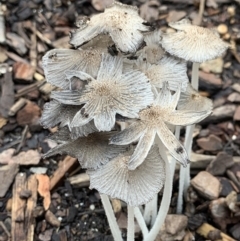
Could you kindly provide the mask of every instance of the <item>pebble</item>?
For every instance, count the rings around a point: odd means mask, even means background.
[[[238,83],[236,83],[232,85],[232,89],[233,89],[238,92],[240,93],[240,84]]]
[[[201,79],[209,84],[213,85],[218,87],[222,85],[222,79],[218,77],[214,74],[206,73],[202,71],[199,71],[199,75],[200,79]]]
[[[222,73],[223,69],[224,62],[222,58],[218,58],[211,60],[205,62],[201,64],[200,63],[200,68],[205,72],[209,73],[210,72],[218,74]]]
[[[60,222],[56,216],[49,210],[48,210],[45,215],[45,218],[48,223],[55,227],[60,227],[61,222]]]
[[[219,34],[223,34],[222,35],[227,33],[228,31],[228,29],[227,25],[223,24],[219,24],[221,25],[218,25],[217,30]]]
[[[167,216],[165,222],[165,226],[167,233],[174,235],[178,234],[178,233],[186,228],[188,223],[188,219],[187,216],[183,215],[170,214],[168,215]]]
[[[178,21],[186,16],[187,13],[184,11],[179,11],[171,10],[169,13],[169,14],[166,20],[167,20],[168,24],[170,22],[174,22]]]
[[[222,144],[222,140],[218,137],[212,134],[208,137],[199,138],[197,141],[197,143],[203,150],[208,151],[215,151],[222,150],[223,146]]]
[[[232,118],[232,117],[234,114],[236,109],[236,105],[230,104],[225,104],[227,105],[220,106],[214,109],[211,115],[204,120],[204,124],[206,122],[210,122],[215,121],[219,122],[228,118]]]
[[[209,165],[206,170],[211,173],[211,174],[215,176],[222,175],[226,172],[226,169],[230,167],[234,164],[233,159],[233,157],[224,152],[219,152],[214,160],[213,159]]]
[[[230,215],[230,210],[228,208],[226,204],[226,202],[225,198],[221,198],[214,200],[210,203],[209,207],[211,214],[214,219],[219,219],[228,218]]]
[[[235,119],[233,120],[240,121],[240,106],[238,106],[235,111],[234,116],[233,118]]]
[[[220,196],[225,197],[230,193],[233,191],[234,191],[234,189],[229,179],[225,178],[220,178],[220,182],[222,187],[220,194]]]
[[[30,170],[30,172],[37,174],[46,174],[47,170],[47,168],[45,167],[31,167]]]
[[[218,198],[221,190],[221,185],[218,179],[212,175],[208,172],[204,171],[200,171],[191,181],[191,185],[203,196],[209,200],[213,200]]]
[[[231,94],[230,94],[227,99],[229,100],[227,101],[234,102],[240,102],[240,94],[235,92]]]
[[[234,226],[230,228],[230,232],[233,238],[237,239],[235,240],[240,240],[240,223],[235,224]]]
[[[93,211],[94,209],[95,211],[95,205],[91,204],[89,207],[89,209]]]

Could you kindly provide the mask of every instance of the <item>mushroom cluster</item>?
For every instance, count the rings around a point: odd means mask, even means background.
[[[134,207],[148,203],[163,187],[166,179],[172,178],[170,174],[166,172],[166,165],[170,165],[163,156],[165,151],[185,167],[191,161],[184,147],[172,132],[172,126],[185,126],[197,123],[205,118],[211,113],[212,105],[210,100],[199,95],[189,82],[186,61],[200,62],[220,56],[228,47],[214,31],[192,25],[187,19],[169,25],[178,31],[170,34],[164,34],[159,30],[155,30],[139,16],[137,8],[114,1],[112,5],[106,8],[104,12],[90,17],[82,17],[77,24],[78,29],[70,35],[70,43],[77,49],[54,49],[48,52],[43,58],[43,66],[47,82],[59,88],[51,94],[51,101],[45,104],[41,120],[42,125],[46,128],[58,126],[58,131],[48,138],[56,141],[58,145],[45,154],[45,158],[58,154],[66,154],[78,158],[82,168],[86,168],[90,178],[90,188],[95,188],[101,193],[121,200]],[[164,145],[157,145],[160,141]],[[206,43],[209,43],[206,51]]]

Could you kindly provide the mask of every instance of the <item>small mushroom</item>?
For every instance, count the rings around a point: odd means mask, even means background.
[[[101,193],[106,194],[113,198],[121,199],[131,206],[137,206],[145,204],[155,197],[156,194],[162,189],[165,179],[165,164],[160,154],[157,146],[153,146],[145,160],[137,169],[133,170],[128,170],[128,164],[131,154],[132,153],[127,153],[121,154],[115,158],[110,161],[100,168],[96,170],[88,170],[87,172],[90,177],[90,188],[95,188]]]
[[[114,1],[112,5],[106,8],[104,12],[93,16],[88,20],[83,21],[80,25],[79,29],[72,33],[70,43],[77,47],[78,47],[89,41],[100,34],[105,33],[109,34],[116,45],[122,52],[127,53],[133,53],[137,51],[142,44],[144,39],[143,32],[147,32],[151,30],[151,27],[139,16],[137,7],[127,5]]]

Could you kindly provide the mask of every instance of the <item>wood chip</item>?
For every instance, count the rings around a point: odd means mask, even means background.
[[[43,201],[43,205],[45,210],[48,210],[51,203],[50,186],[50,181],[48,176],[47,175],[37,174],[36,177],[38,181],[38,193],[44,198]]]
[[[68,182],[69,181],[71,185],[78,187],[88,187],[90,183],[90,179],[88,174],[84,173],[83,173],[76,175],[68,178]]]
[[[77,159],[69,156],[67,156],[63,161],[59,162],[58,168],[54,173],[50,181],[50,190],[52,190],[59,182],[65,175],[74,164],[77,163]]]
[[[26,201],[25,199],[21,199],[19,195],[20,192],[26,190],[27,186],[26,181],[26,174],[24,173],[19,173],[16,177],[15,182],[13,187],[12,208],[12,214],[11,219],[12,217],[11,234],[11,240],[14,241],[26,241],[27,239],[27,233],[24,226],[24,222],[25,214],[24,214],[26,206]]]
[[[34,211],[37,205],[37,189],[38,185],[37,180],[35,175],[30,175],[27,181],[27,189],[31,192],[31,196],[28,198],[25,213],[25,230],[27,230],[27,241],[33,241],[34,239],[34,232],[35,224]]]
[[[10,164],[29,165],[37,165],[39,162],[41,158],[41,156],[38,151],[33,150],[25,151],[27,152],[22,152],[15,156],[12,155],[15,153],[15,149],[11,148],[4,151],[0,154],[0,163],[3,164]]]
[[[20,62],[15,62],[17,63],[14,63],[13,67],[14,77],[17,79],[25,80],[27,81],[31,81],[33,80],[33,76],[35,72],[35,68],[29,64]]]
[[[207,223],[205,223],[203,224],[198,228],[196,232],[207,239],[209,239],[209,233],[214,231],[218,231],[220,232],[221,240],[224,241],[237,241],[233,239],[219,230]]]
[[[4,197],[9,188],[13,181],[15,177],[15,176],[18,172],[19,168],[18,164],[14,164],[16,163],[13,164],[5,165],[1,167],[0,168],[0,184],[1,182],[0,191],[0,197]]]
[[[39,119],[41,111],[40,107],[36,104],[34,102],[28,101],[27,102],[27,103],[22,110],[17,113],[17,121],[19,125],[23,126],[28,125],[32,125],[37,123]]]

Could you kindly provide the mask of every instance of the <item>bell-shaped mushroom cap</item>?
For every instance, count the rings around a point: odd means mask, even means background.
[[[109,139],[112,135],[112,133],[103,133],[105,132],[98,133],[94,133],[90,134],[86,137],[80,137],[75,140],[70,140],[69,135],[70,137],[70,132],[64,129],[61,135],[59,133],[55,134],[62,139],[61,144],[55,147],[50,150],[43,156],[44,158],[52,156],[58,154],[67,154],[71,156],[77,157],[82,167],[82,168],[86,168],[95,169],[108,162],[109,160],[126,151],[126,146],[109,145]],[[49,139],[57,140],[54,135]]]
[[[130,6],[114,1],[112,5],[105,9],[104,13],[99,14],[92,17],[89,21],[85,21],[82,25],[80,29],[77,30],[72,34],[70,42],[72,44],[76,47],[78,47],[89,41],[101,33],[108,33],[118,48],[123,52],[127,53],[131,53],[135,52],[141,46],[143,42],[143,36],[142,32],[146,32],[152,30],[143,19],[139,16],[137,8]]]
[[[56,126],[59,124],[62,126],[66,126],[66,125],[70,126],[70,124],[73,118],[80,108],[80,106],[74,106],[64,105],[55,100],[54,100],[45,104],[40,122],[43,127],[44,125],[44,128],[51,128]]]
[[[125,201],[128,205],[133,206],[137,206],[145,204],[149,202],[162,188],[164,183],[165,177],[165,164],[159,153],[158,147],[154,146],[150,151],[148,155],[145,160],[139,167],[132,171],[128,169],[128,163],[131,153],[122,154],[110,161],[99,169],[97,170],[88,170],[87,172],[90,177],[90,188],[95,188],[101,193],[109,195],[112,198],[117,198]]]
[[[168,52],[173,55],[191,62],[200,62],[198,63],[204,62],[208,60],[214,59],[222,55],[227,49],[230,46],[222,40],[220,38],[216,31],[212,29],[209,29],[193,25],[191,25],[189,21],[185,20],[180,21],[175,23],[168,24],[179,31],[174,33],[162,34],[162,47]]]
[[[164,56],[165,52],[161,47],[160,43],[162,34],[161,30],[156,30],[153,32],[149,33],[144,36],[144,41],[146,42],[146,46],[142,49],[139,52],[139,58],[142,60],[146,59],[148,63],[153,64],[155,64]]]
[[[207,98],[202,96],[195,90],[193,88],[189,82],[187,89],[186,90],[186,91],[181,93],[180,98],[178,104],[178,110],[182,110],[191,111],[191,110],[204,111],[210,112],[212,110],[213,106],[213,104],[211,100]]]
[[[65,89],[69,89],[69,82],[66,78],[65,71],[70,70],[77,70],[85,72],[94,77],[96,77],[100,66],[101,60],[101,54],[103,53],[103,49],[99,49],[95,48],[97,49],[85,50],[58,49],[51,50],[45,54],[42,60],[43,62],[43,67],[46,78],[48,82],[58,87]]]
[[[60,127],[68,126],[70,129],[70,124],[76,114],[81,108],[80,106],[66,105],[62,104],[55,100],[54,100],[45,104],[44,108],[40,122],[44,127],[45,128],[51,128],[56,126],[60,123]],[[80,136],[86,136],[91,133],[96,132],[97,130],[92,120],[91,122],[90,122],[83,126],[75,127],[71,128],[71,138],[74,139],[78,138]]]
[[[187,87],[187,85],[189,81],[187,74],[187,69],[186,62],[182,61],[182,60],[171,57],[164,56],[162,59],[155,64],[150,64],[144,61],[137,61],[136,64],[137,68],[143,72],[149,79],[151,84],[156,87],[161,88],[162,88],[163,84],[163,83],[168,82],[168,88],[171,90],[176,91],[181,85],[181,91],[185,91]]]

